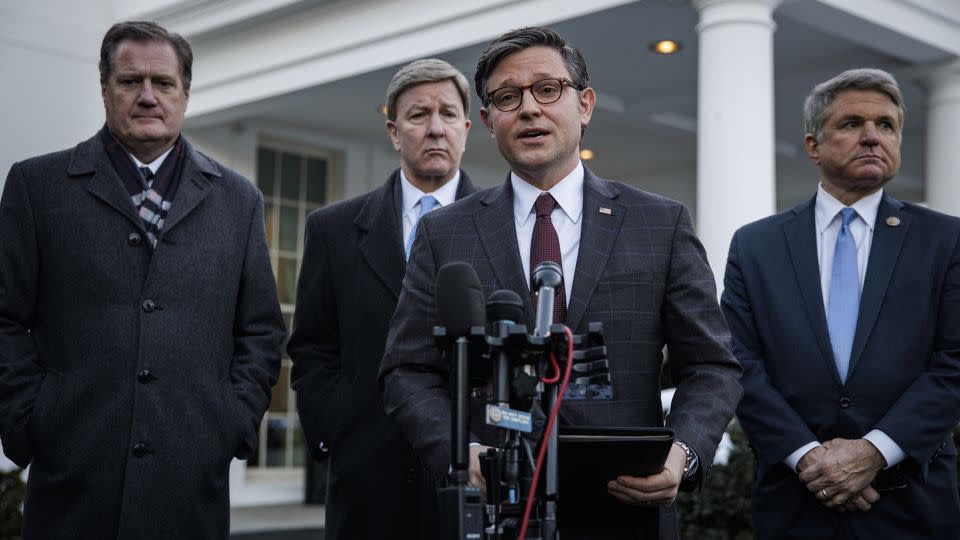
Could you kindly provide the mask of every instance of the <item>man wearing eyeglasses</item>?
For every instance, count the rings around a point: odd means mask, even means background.
[[[681,204],[617,182],[601,179],[584,167],[579,158],[580,143],[598,96],[589,86],[585,61],[581,53],[550,28],[526,28],[510,32],[493,41],[480,58],[474,82],[484,105],[480,115],[510,167],[506,182],[425,217],[417,234],[381,368],[387,411],[396,420],[436,480],[442,482],[450,462],[450,398],[445,386],[450,372],[433,343],[431,328],[436,321],[433,285],[438,268],[451,261],[468,261],[477,271],[486,296],[499,289],[512,289],[524,299],[524,323],[532,329],[536,310],[530,294],[530,272],[544,259],[561,264],[564,279],[553,318],[577,332],[584,332],[588,322],[602,322],[611,365],[614,400],[564,403],[561,421],[584,426],[663,426],[659,384],[663,345],[669,346],[671,371],[678,388],[666,425],[677,431],[677,440],[661,473],[643,478],[607,478],[610,504],[650,505],[645,511],[638,508],[636,527],[614,531],[599,523],[590,531],[564,531],[564,538],[677,538],[677,526],[672,504],[682,483],[692,488],[702,481],[741,393],[739,364],[731,353],[729,333],[719,310],[714,281],[702,247],[693,232],[688,212]],[[471,450],[471,482],[482,487],[477,460],[481,445]]]

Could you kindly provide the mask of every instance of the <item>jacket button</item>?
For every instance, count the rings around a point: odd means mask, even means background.
[[[142,443],[138,443],[133,446],[132,452],[134,456],[138,458],[144,457],[147,453],[148,450],[146,445]]]
[[[131,232],[128,237],[128,243],[132,246],[137,246],[142,243],[142,239],[141,235],[136,232]]]
[[[155,378],[149,369],[143,369],[138,372],[137,377],[140,383],[145,384],[149,383]]]
[[[845,397],[844,397],[840,399],[839,404],[841,408],[848,408],[851,404],[851,400]]]
[[[149,313],[155,310],[156,309],[156,305],[153,300],[147,299],[142,302],[142,307],[143,311]]]

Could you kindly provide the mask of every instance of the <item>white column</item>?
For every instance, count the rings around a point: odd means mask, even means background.
[[[925,79],[930,92],[927,112],[925,150],[926,192],[926,201],[933,209],[960,217],[960,154],[957,143],[957,126],[960,126],[960,61],[956,61],[938,69]]]
[[[747,223],[772,214],[775,210],[773,90],[773,33],[776,28],[771,14],[781,0],[692,0],[701,17],[697,29],[699,36],[697,205],[696,226],[721,292],[730,240],[736,229]]]

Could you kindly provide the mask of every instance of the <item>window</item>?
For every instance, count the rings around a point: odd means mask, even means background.
[[[264,196],[266,233],[282,311],[288,332],[291,328],[296,296],[296,284],[303,253],[303,239],[306,217],[309,212],[326,204],[330,193],[329,176],[331,168],[332,155],[319,150],[307,149],[284,143],[263,142],[257,149],[257,184]],[[286,342],[284,342],[282,366],[278,383],[273,388],[271,404],[260,427],[258,447],[248,462],[248,467],[264,469],[293,468],[303,467],[306,456],[303,437],[296,409],[296,397],[290,386],[291,361],[286,354]]]

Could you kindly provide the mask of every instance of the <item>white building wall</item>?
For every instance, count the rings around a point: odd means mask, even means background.
[[[4,81],[0,88],[0,112],[5,128],[0,136],[0,190],[13,163],[29,157],[67,148],[93,135],[105,121],[100,93],[98,70],[99,48],[102,37],[112,20],[110,1],[102,0],[34,0],[30,2],[0,2],[0,70]]]

